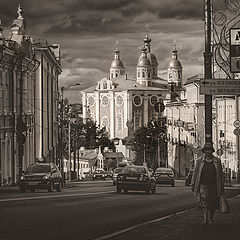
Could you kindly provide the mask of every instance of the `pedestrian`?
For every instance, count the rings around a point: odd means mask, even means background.
[[[205,154],[196,160],[191,183],[192,185],[192,190],[194,195],[199,197],[199,206],[202,210],[203,216],[203,220],[202,224],[208,224],[206,223],[212,224],[214,220],[213,218],[215,213],[215,209],[219,209],[219,199],[221,195],[224,195],[224,175],[222,167],[221,160],[213,155],[214,150],[212,142],[206,142],[202,150],[202,152]]]

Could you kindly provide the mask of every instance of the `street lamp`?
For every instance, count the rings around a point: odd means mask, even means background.
[[[82,84],[83,83],[74,83],[76,84],[71,84],[65,87],[61,87],[61,123],[61,172],[65,182],[64,168],[63,151],[63,127],[64,109],[64,91],[73,86],[78,86]],[[70,113],[70,109],[68,109],[68,144],[68,148],[69,166],[69,180],[71,180],[71,128]]]

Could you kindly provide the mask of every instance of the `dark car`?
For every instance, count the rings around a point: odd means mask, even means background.
[[[170,168],[166,168],[160,167],[162,168],[157,168],[154,174],[155,180],[156,178],[156,183],[169,184],[173,186],[173,187],[175,186],[175,182],[174,173],[172,169]]]
[[[97,170],[93,172],[93,181],[98,180],[104,180],[105,182],[106,176],[104,170]]]
[[[113,174],[113,178],[112,176],[113,182],[113,186],[115,186],[116,185],[117,177],[119,173],[122,173],[123,169],[123,167],[119,167],[115,169],[114,168]]]
[[[60,192],[62,188],[62,178],[61,173],[58,168],[54,163],[38,163],[30,165],[21,177],[19,181],[19,188],[21,192],[25,192],[28,188],[32,192],[34,192],[36,188],[37,189],[45,189],[51,192],[55,189]]]
[[[193,169],[190,169],[185,179],[185,186],[189,186],[191,183],[193,173]]]
[[[149,194],[150,192],[155,193],[156,191],[155,178],[151,177],[150,173],[146,167],[142,166],[128,166],[123,169],[122,173],[119,173],[117,177],[116,187],[117,193],[121,193],[122,189],[126,194],[128,190],[145,191],[146,194]]]

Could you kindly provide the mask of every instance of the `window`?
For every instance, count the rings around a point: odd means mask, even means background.
[[[111,78],[113,78],[113,73],[111,73]]]
[[[123,128],[123,120],[122,116],[118,116],[117,119],[117,130],[122,130]]]
[[[140,78],[140,72],[138,72],[138,78]]]
[[[106,107],[108,106],[109,102],[109,100],[107,96],[103,96],[102,98],[102,102],[101,100],[103,106]]]
[[[118,77],[118,73],[116,73],[116,77]]]
[[[88,104],[90,107],[94,106],[94,102],[95,102],[94,98],[91,96],[89,96],[88,99]]]
[[[104,116],[102,119],[102,125],[101,123],[102,127],[106,127],[106,129],[109,125],[109,121],[108,117]]]
[[[136,130],[140,128],[141,126],[141,117],[139,116],[135,116],[134,123],[134,129]]]
[[[142,72],[142,78],[145,78],[145,72]]]
[[[138,95],[136,96],[135,96],[133,101],[135,106],[140,106],[142,103],[141,97]]]
[[[148,74],[148,78],[152,77],[151,76],[149,71]]]
[[[122,96],[118,95],[116,98],[116,105],[118,106],[122,106],[123,104],[123,100]]]
[[[105,81],[103,84],[103,89],[107,89],[107,83]]]
[[[151,104],[152,106],[153,104],[153,106],[157,103],[158,99],[156,95],[153,95],[150,100]]]

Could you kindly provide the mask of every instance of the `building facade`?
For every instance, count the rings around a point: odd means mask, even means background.
[[[157,102],[164,100],[169,88],[167,80],[162,79],[157,76],[158,64],[156,56],[151,52],[150,39],[147,33],[143,41],[144,44],[137,62],[136,71],[136,79],[128,78],[126,73],[125,75],[125,66],[120,58],[120,52],[117,46],[114,54],[114,58],[110,66],[109,77],[107,78],[103,78],[97,82],[97,85],[84,90],[82,90],[83,115],[83,119],[91,118],[101,127],[106,127],[111,139],[120,138],[118,139],[123,139],[131,135],[139,128],[146,125],[146,124],[157,116],[154,106]],[[129,151],[123,151],[128,159]]]
[[[48,156],[48,150],[51,152],[55,147],[57,143],[57,134],[49,134],[56,131],[57,111],[58,74],[62,71],[58,60],[56,56],[53,52],[49,53],[39,54],[40,53],[50,51],[48,45],[39,43],[37,45],[26,33],[26,24],[20,4],[17,11],[18,16],[10,27],[4,27],[0,23],[0,185],[15,184],[24,170],[31,164],[40,159],[47,161],[53,161],[54,158],[39,158],[38,149],[39,145],[43,145],[40,138],[47,146],[43,156]],[[51,76],[48,78],[42,69],[43,62],[41,56],[45,54],[47,56],[44,60],[45,65],[49,64]],[[47,115],[47,119],[45,123],[39,122],[39,115],[43,116]],[[43,133],[49,137],[43,138],[39,132],[39,128],[48,130]],[[45,87],[44,94],[38,95],[41,87]],[[45,105],[40,107],[38,102],[44,102]],[[52,139],[47,141],[44,139]]]

